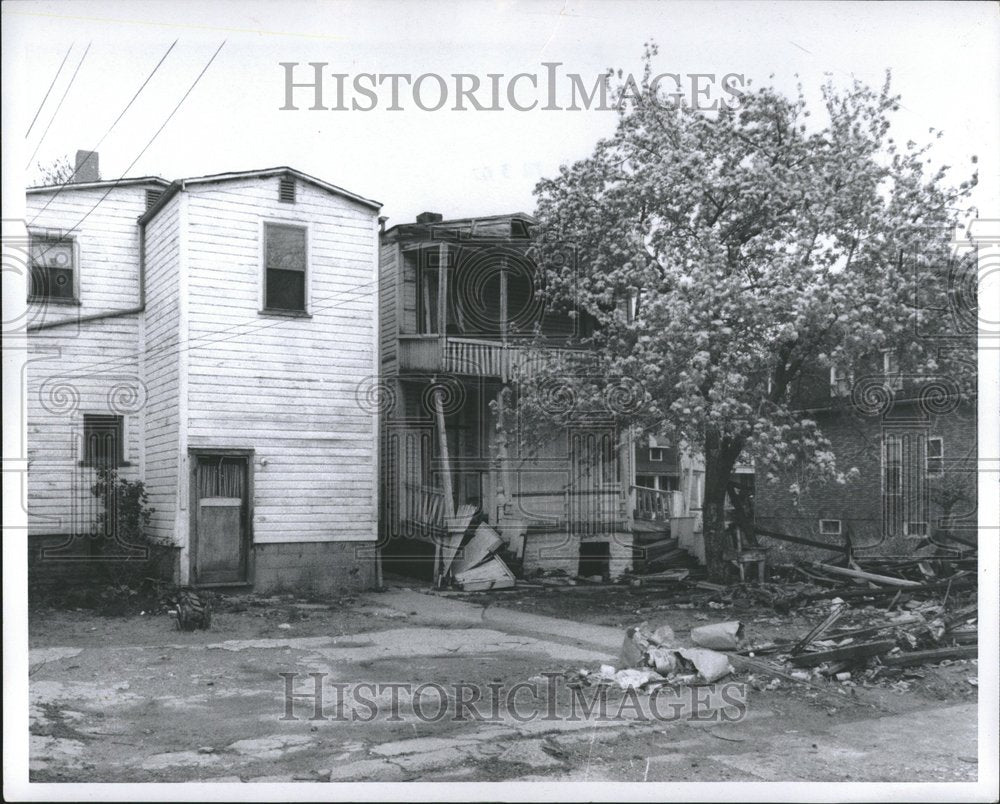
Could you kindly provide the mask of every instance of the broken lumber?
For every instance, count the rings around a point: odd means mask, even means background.
[[[515,578],[513,574],[502,560],[494,555],[484,562],[474,567],[454,576],[455,581],[463,591],[469,592],[511,588],[515,586]]]
[[[883,657],[881,661],[885,665],[891,667],[901,667],[934,662],[950,659],[965,659],[976,658],[978,654],[978,646],[972,645],[910,652],[901,654],[897,656]]]
[[[792,647],[790,653],[793,657],[803,652],[807,646],[816,640],[831,627],[833,626],[846,610],[846,606],[842,604],[835,607],[831,612],[826,619],[812,629]]]
[[[855,570],[826,564],[819,562],[810,562],[812,566],[825,572],[886,585],[902,587],[918,587],[922,585],[919,582],[871,573],[860,570]]]
[[[854,661],[886,653],[896,646],[896,641],[891,639],[867,643],[855,644],[820,652],[802,654],[790,658],[790,663],[797,667],[810,667],[829,662],[835,662]]]
[[[488,523],[479,523],[471,540],[466,545],[462,546],[452,562],[452,571],[457,575],[480,564],[490,555],[498,550],[503,545],[503,540]]]

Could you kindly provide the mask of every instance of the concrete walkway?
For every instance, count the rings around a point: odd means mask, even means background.
[[[487,603],[482,606],[450,598],[431,592],[420,592],[405,587],[378,593],[370,593],[364,597],[369,603],[386,606],[408,614],[415,614],[423,619],[450,625],[460,624],[491,627],[512,633],[553,638],[566,643],[599,650],[614,655],[619,653],[625,635],[621,629],[596,625],[529,613]]]

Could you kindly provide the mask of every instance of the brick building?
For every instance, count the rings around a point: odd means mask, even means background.
[[[975,400],[964,397],[949,379],[902,377],[895,369],[895,359],[887,352],[855,375],[833,370],[827,378],[814,377],[799,394],[806,414],[815,420],[832,445],[839,471],[857,470],[843,483],[808,484],[789,472],[775,472],[777,479],[768,480],[768,467],[758,466],[754,509],[757,527],[840,546],[848,540],[856,556],[913,554],[918,549],[930,552],[937,546],[975,546],[977,527],[977,426]],[[771,549],[772,559],[780,562],[783,556],[830,558],[829,552],[764,537],[762,542]]]

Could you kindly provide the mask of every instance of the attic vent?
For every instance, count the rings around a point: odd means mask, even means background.
[[[152,208],[163,195],[163,190],[146,190],[145,195],[145,208],[147,211]]]
[[[290,176],[285,176],[280,179],[279,190],[279,201],[289,203],[295,203],[296,197],[296,190],[295,179]]]

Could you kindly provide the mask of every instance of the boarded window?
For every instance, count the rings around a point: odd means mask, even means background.
[[[75,263],[74,256],[74,242],[70,239],[30,235],[30,268],[29,297],[34,299],[61,300],[71,301],[75,299],[74,280]]]
[[[295,203],[296,199],[296,185],[295,180],[292,176],[281,177],[279,184],[279,201],[287,203]]]
[[[306,311],[307,234],[305,227],[267,223],[264,228],[265,244],[265,308],[271,310]]]
[[[103,468],[116,468],[123,463],[123,417],[112,415],[100,415],[84,414],[84,423],[83,463],[88,466]]]

